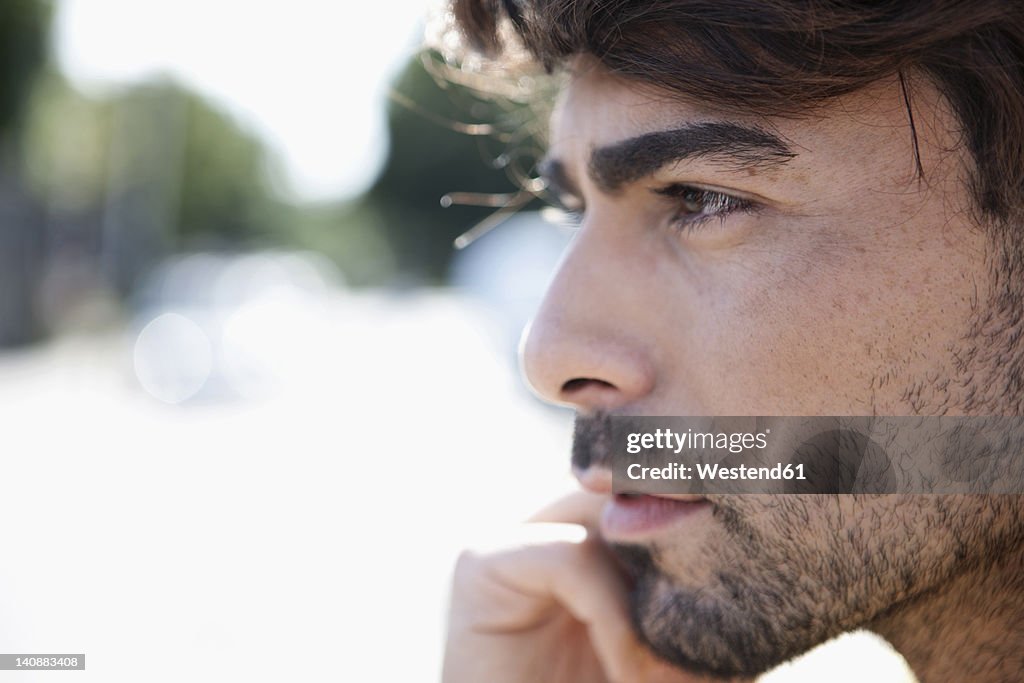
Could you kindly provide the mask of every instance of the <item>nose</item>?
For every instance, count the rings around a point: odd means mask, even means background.
[[[535,318],[524,334],[520,350],[521,368],[528,383],[540,397],[554,404],[570,406],[584,413],[614,411],[639,402],[652,391],[655,383],[654,366],[648,340],[644,339],[644,322],[641,318],[650,307],[637,300],[639,292],[624,283],[636,283],[635,273],[628,272],[634,267],[613,242],[583,228],[570,247]]]

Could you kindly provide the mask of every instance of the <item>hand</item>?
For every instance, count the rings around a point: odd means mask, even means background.
[[[629,619],[627,583],[596,533],[597,519],[606,497],[580,492],[555,503],[524,526],[523,536],[490,552],[471,551],[463,553],[456,565],[443,676],[444,683],[689,683],[711,680],[684,673],[659,659],[637,640]]]

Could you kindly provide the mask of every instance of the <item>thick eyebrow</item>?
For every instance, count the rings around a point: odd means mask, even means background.
[[[726,122],[702,122],[675,129],[649,133],[593,150],[590,157],[588,171],[595,184],[606,193],[615,193],[627,184],[648,176],[669,164],[700,157],[707,158],[732,170],[773,167],[786,163],[797,155],[780,137],[765,130]]]

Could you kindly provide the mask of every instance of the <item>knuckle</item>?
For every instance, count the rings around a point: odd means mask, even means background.
[[[494,561],[493,557],[475,550],[464,549],[459,554],[455,562],[453,573],[453,584],[457,587],[464,587],[476,585],[487,576]]]

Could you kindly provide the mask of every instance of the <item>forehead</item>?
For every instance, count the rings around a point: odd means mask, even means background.
[[[652,87],[612,75],[598,65],[591,62],[578,60],[572,69],[566,84],[560,92],[551,120],[552,144],[563,144],[578,139],[586,139],[597,145],[607,145],[638,134],[669,129],[684,123],[712,118],[708,109]]]
[[[730,122],[770,130],[791,145],[797,154],[796,163],[787,165],[792,169],[821,167],[876,168],[881,161],[896,165],[899,176],[916,172],[914,144],[906,100],[897,77],[890,78],[797,116],[766,117],[740,112],[727,113],[657,88],[615,76],[591,61],[577,60],[557,102],[551,119],[550,156],[563,160],[568,165],[584,164],[593,150],[647,133],[673,129],[697,122]],[[912,89],[917,136],[922,147],[947,150],[956,147],[952,122],[945,117],[935,89],[922,82]]]

